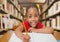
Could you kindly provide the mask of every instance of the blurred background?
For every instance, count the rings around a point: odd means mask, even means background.
[[[60,33],[60,0],[0,0],[0,37],[4,35],[7,31],[11,30],[15,30],[18,26],[19,25],[23,22],[24,19],[25,21],[26,10],[29,6],[33,5],[37,6],[40,16],[41,20],[40,20],[43,24],[43,25],[51,27],[54,29],[54,34],[59,41],[60,39],[60,35],[59,37]]]

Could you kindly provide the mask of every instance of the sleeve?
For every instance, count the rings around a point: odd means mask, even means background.
[[[40,21],[38,24],[38,28],[40,29],[43,28],[43,25]]]
[[[26,21],[24,21],[23,25],[24,29],[25,27],[28,32],[29,26],[27,21]]]

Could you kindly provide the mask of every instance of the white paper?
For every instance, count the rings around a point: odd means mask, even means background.
[[[56,42],[58,41],[54,38],[55,37],[51,35],[53,34],[49,34],[37,33],[29,33],[29,34],[31,38],[29,42]],[[9,41],[10,42],[24,42],[16,36],[15,33],[13,33]]]

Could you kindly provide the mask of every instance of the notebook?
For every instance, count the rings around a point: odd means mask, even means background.
[[[53,35],[52,34],[48,34],[38,33],[31,32],[33,33],[27,33],[29,34],[31,38],[29,42],[57,42],[57,41]],[[14,32],[13,33],[9,41],[10,42],[24,42],[16,36]],[[25,34],[24,32],[23,34]]]

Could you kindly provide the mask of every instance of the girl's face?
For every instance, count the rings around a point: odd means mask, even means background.
[[[32,7],[28,9],[26,20],[27,18],[27,20],[31,26],[32,27],[36,27],[37,24],[39,20],[39,17],[37,9],[34,7],[32,9]]]

